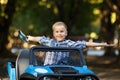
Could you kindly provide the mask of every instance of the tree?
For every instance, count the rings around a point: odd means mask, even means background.
[[[119,5],[120,1],[120,0],[110,0],[112,1],[108,0],[107,1],[108,5],[112,11],[116,13],[116,19],[115,23],[117,26],[116,25],[116,29],[118,32],[118,50],[119,54],[117,58],[117,59],[116,63],[117,61],[120,66],[120,3]]]
[[[103,3],[102,9],[101,10],[102,14],[101,25],[101,31],[100,35],[102,40],[108,43],[114,43],[114,39],[115,33],[114,34],[116,27],[115,22],[112,22],[111,19],[111,15],[113,11],[111,8],[112,6],[114,6],[109,4],[113,1],[109,0],[105,0]],[[106,47],[105,52],[105,56],[115,56],[115,49],[112,47]]]
[[[12,17],[15,11],[15,6],[16,0],[8,0],[7,4],[1,4],[1,6],[0,10],[1,8],[0,13],[1,13],[0,18],[0,37],[1,35],[0,42],[0,54],[1,56],[5,56],[9,55],[8,52],[8,50],[6,46],[8,42],[8,40],[9,28],[12,21]],[[3,14],[5,15],[2,15]]]
[[[94,26],[94,29],[91,29],[93,26],[90,25],[91,21],[95,20],[96,16],[93,15],[92,11],[94,7],[96,7],[97,6],[93,5],[86,1],[82,0],[76,0],[72,1],[68,0],[48,0],[50,1],[38,0],[31,1],[25,0],[26,1],[22,0],[24,1],[17,1],[19,2],[17,7],[18,9],[15,14],[13,21],[13,26],[17,27],[20,26],[25,33],[29,33],[29,31],[31,35],[39,34],[44,35],[42,34],[50,35],[51,33],[46,31],[50,30],[49,26],[50,27],[56,21],[60,21],[58,20],[64,21],[68,26],[70,36],[71,35],[77,35],[84,36],[85,32],[87,33],[91,33],[90,32],[95,30],[97,32],[97,31]],[[32,28],[29,27],[32,26]],[[43,27],[44,25],[44,29]],[[80,31],[79,29],[80,27]]]

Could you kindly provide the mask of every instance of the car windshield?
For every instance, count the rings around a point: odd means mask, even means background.
[[[61,49],[59,50],[52,50],[48,49],[50,50],[34,50],[33,53],[36,65],[69,65],[80,66],[81,65],[81,61],[79,60],[81,60],[80,55],[80,51],[78,50],[64,50],[66,49],[62,50]],[[50,58],[47,57],[51,57],[54,56],[57,58],[52,61],[51,62]],[[47,61],[45,60],[50,60],[48,61],[50,63],[47,63]]]

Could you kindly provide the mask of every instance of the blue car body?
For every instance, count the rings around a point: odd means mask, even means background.
[[[10,80],[44,80],[44,77],[48,77],[53,78],[50,80],[54,79],[52,80],[99,80],[97,76],[95,75],[93,71],[88,68],[85,62],[85,60],[83,54],[81,50],[76,48],[63,48],[47,47],[43,47],[38,46],[34,47],[29,50],[25,50],[21,51],[17,58],[15,62],[10,62],[10,61],[7,63],[8,73]],[[79,56],[77,56],[81,59],[77,60],[77,57],[74,56],[75,60],[79,62],[80,63],[78,66],[78,62],[76,65],[65,63],[67,64],[57,64],[47,65],[39,64],[41,65],[36,64],[36,58],[38,58],[34,56],[34,53],[37,53],[38,55],[38,52],[41,53],[41,51],[45,51],[43,52],[50,51],[60,51],[62,50],[66,51],[70,51],[74,52],[72,50],[79,52],[77,54],[79,53]],[[66,60],[65,62],[67,62]]]

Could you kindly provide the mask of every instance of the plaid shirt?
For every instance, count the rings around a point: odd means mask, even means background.
[[[86,47],[85,43],[87,42],[85,41],[76,41],[68,40],[64,40],[60,42],[56,41],[58,40],[48,38],[44,36],[42,37],[41,38],[39,42],[41,44],[46,46],[55,47],[71,47],[84,48]],[[70,56],[68,55],[70,54],[62,53],[60,52],[56,54],[57,53],[49,52],[48,52],[45,58],[44,66],[45,65],[55,64],[62,58]]]

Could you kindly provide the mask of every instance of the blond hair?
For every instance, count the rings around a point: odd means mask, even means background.
[[[55,27],[61,25],[63,25],[65,28],[67,32],[67,26],[64,22],[60,21],[56,22],[55,22],[52,27],[52,29],[53,31]]]

